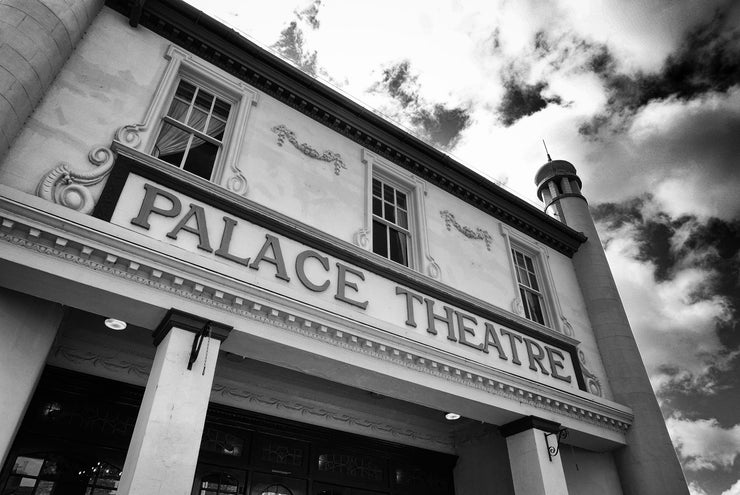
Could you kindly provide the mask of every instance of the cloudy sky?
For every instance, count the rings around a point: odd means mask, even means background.
[[[272,0],[258,3],[235,0],[192,1],[200,8],[369,107],[454,156],[459,161],[526,198],[535,201],[534,173],[546,159],[540,140],[545,139],[553,157],[567,159],[577,167],[668,426],[694,495],[740,495],[740,151],[740,3],[729,0],[582,1],[486,0],[372,0]]]

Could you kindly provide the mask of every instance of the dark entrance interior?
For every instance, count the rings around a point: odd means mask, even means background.
[[[422,495],[450,495],[454,494],[452,473],[456,457],[252,413],[212,403],[209,407],[192,494],[206,495],[228,494],[271,495]],[[0,494],[57,495],[115,495],[143,392],[143,388],[48,366],[44,373],[7,461],[0,472]]]

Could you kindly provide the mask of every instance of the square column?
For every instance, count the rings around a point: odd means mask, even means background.
[[[157,349],[125,462],[117,494],[152,495],[156,494],[189,495],[191,491],[220,344],[229,335],[230,327],[171,310],[154,334]],[[197,359],[191,360],[197,350]]]
[[[0,419],[0,466],[4,465],[8,454],[34,392],[55,338],[64,311],[61,305],[2,288],[0,288],[0,398]]]
[[[560,455],[551,455],[549,448],[558,448],[557,441],[560,425],[554,422],[531,416],[520,419],[499,428],[506,439],[514,488],[516,495],[568,495],[568,491]]]

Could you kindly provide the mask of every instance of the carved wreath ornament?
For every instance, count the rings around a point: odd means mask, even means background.
[[[473,229],[470,227],[459,224],[452,213],[447,210],[441,210],[440,214],[444,220],[447,230],[450,231],[453,227],[467,238],[484,240],[488,251],[491,251],[492,237],[486,230],[479,228]]]
[[[277,134],[277,144],[282,147],[286,139],[299,151],[310,158],[334,164],[334,171],[336,175],[340,174],[341,169],[347,169],[346,163],[344,163],[340,154],[326,149],[322,154],[307,143],[300,143],[297,138],[294,132],[285,126],[281,124],[270,129]]]
[[[89,172],[77,172],[71,169],[67,163],[62,163],[43,176],[37,187],[36,194],[42,198],[57,203],[85,214],[91,214],[94,207],[94,200],[90,191],[89,187],[99,183],[104,180],[111,171],[114,161],[114,153],[106,147],[98,147],[91,150],[87,159],[98,168]]]

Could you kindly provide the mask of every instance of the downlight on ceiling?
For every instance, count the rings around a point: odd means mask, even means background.
[[[107,318],[104,323],[105,323],[106,327],[110,328],[110,329],[119,331],[122,330],[126,329],[127,325],[127,323],[121,320],[120,320],[113,318]]]
[[[457,420],[461,418],[460,414],[458,414],[453,412],[449,412],[445,414],[445,419],[452,421]]]

